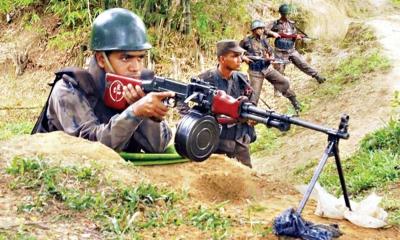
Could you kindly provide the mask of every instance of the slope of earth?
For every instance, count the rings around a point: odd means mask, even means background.
[[[231,237],[235,239],[278,239],[269,231],[263,236],[253,228],[257,223],[271,228],[273,218],[288,207],[296,206],[301,197],[292,187],[281,182],[272,180],[265,176],[248,169],[229,159],[217,155],[202,163],[190,163],[158,167],[135,167],[124,161],[114,152],[101,144],[72,137],[60,132],[49,133],[30,136],[20,136],[3,143],[1,147],[0,162],[0,190],[0,217],[1,221],[0,230],[15,230],[24,225],[27,231],[40,239],[101,239],[105,237],[85,214],[75,214],[69,213],[69,218],[65,219],[61,218],[57,219],[57,215],[66,214],[64,209],[58,205],[57,201],[52,201],[48,207],[55,206],[55,210],[42,214],[33,212],[29,213],[18,211],[18,207],[29,193],[29,189],[14,191],[10,189],[11,176],[5,173],[5,168],[13,156],[22,156],[29,157],[40,156],[51,165],[60,166],[95,166],[102,169],[104,175],[108,176],[114,181],[121,181],[133,185],[144,181],[178,190],[184,189],[190,196],[182,202],[183,206],[193,206],[202,205],[211,206],[222,201],[227,201],[224,206],[224,213],[232,219]],[[358,228],[346,221],[322,219],[313,215],[312,210],[315,206],[315,202],[310,202],[303,215],[307,219],[315,222],[326,223],[338,223],[345,234],[341,239],[394,239],[399,233],[395,228],[380,230],[373,230]],[[178,226],[149,229],[143,231],[144,236],[172,237],[199,239],[210,238],[209,234],[191,226],[182,225]],[[261,210],[251,212],[255,205]]]
[[[395,91],[400,89],[400,85],[398,80],[400,77],[400,55],[398,47],[398,43],[400,36],[400,22],[398,13],[385,17],[378,17],[365,23],[372,26],[376,32],[378,40],[385,50],[384,52],[389,58],[393,67],[389,73],[385,75],[373,75],[368,78],[364,78],[357,84],[345,89],[334,97],[328,100],[315,100],[311,109],[301,116],[302,119],[330,127],[337,128],[341,114],[346,112],[350,117],[349,127],[350,139],[341,141],[340,147],[342,158],[348,156],[355,150],[360,139],[368,133],[383,126],[386,121],[390,119],[392,110],[391,103]],[[287,134],[280,139],[282,145],[279,150],[269,155],[265,154],[254,160],[255,170],[272,175],[277,178],[281,178],[291,173],[294,169],[310,160],[320,158],[326,146],[327,140],[326,135],[309,130],[297,128],[292,132]],[[307,86],[316,89],[316,85],[311,83]]]

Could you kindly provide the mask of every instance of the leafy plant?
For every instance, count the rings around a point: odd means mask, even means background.
[[[193,226],[195,226],[202,230],[207,231],[213,231],[213,237],[220,239],[228,236],[228,230],[231,225],[230,219],[223,217],[221,212],[222,206],[226,203],[224,202],[210,209],[200,205],[197,209],[192,209],[188,214],[189,220]]]
[[[40,1],[36,0],[3,0],[1,1],[0,2],[0,14],[5,14],[11,11],[16,8],[21,7],[26,7],[36,3]]]

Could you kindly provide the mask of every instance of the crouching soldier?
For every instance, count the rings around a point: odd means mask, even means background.
[[[149,152],[163,152],[171,138],[171,132],[167,124],[163,119],[169,109],[161,101],[168,97],[172,97],[175,93],[165,92],[144,94],[140,87],[125,86],[121,92],[115,93],[125,98],[129,105],[125,110],[119,111],[106,105],[103,98],[106,87],[105,73],[113,73],[129,77],[138,78],[144,68],[144,61],[147,51],[152,47],[147,41],[145,25],[137,15],[125,9],[116,8],[107,10],[101,14],[94,20],[91,35],[91,48],[94,52],[88,70],[71,67],[63,69],[56,73],[56,79],[49,97],[40,117],[35,126],[32,133],[39,133],[55,131],[63,131],[70,135],[87,139],[93,141],[98,141],[113,149],[134,152],[144,151]]]

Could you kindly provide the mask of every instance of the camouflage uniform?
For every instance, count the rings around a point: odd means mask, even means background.
[[[70,135],[87,139],[93,141],[98,141],[113,149],[120,151],[138,152],[142,150],[146,152],[163,152],[171,138],[171,131],[165,121],[157,122],[147,118],[143,118],[134,116],[132,110],[132,106],[120,112],[105,106],[102,97],[105,90],[105,72],[98,65],[93,57],[88,71],[76,68],[67,68],[62,70],[56,74],[58,80],[55,84],[49,97],[48,102],[35,128],[33,133],[40,132],[63,131]]]
[[[221,131],[219,144],[216,153],[226,154],[229,158],[235,158],[243,164],[251,168],[252,167],[251,162],[249,148],[249,144],[254,141],[256,137],[254,127],[247,124],[239,122],[240,123],[225,124],[221,124],[222,128]],[[198,76],[199,78],[204,80],[214,86],[218,89],[223,90],[228,94],[235,98],[242,96],[251,97],[251,92],[246,75],[243,74],[237,71],[233,71],[230,79],[224,79],[221,75],[217,68],[208,70]]]
[[[285,60],[290,60],[294,65],[306,74],[314,78],[320,78],[318,72],[307,63],[302,56],[295,48],[295,39],[279,38],[275,38],[275,58]],[[297,30],[294,22],[290,20],[286,21],[278,20],[274,21],[271,30],[278,33],[293,34],[297,34]],[[274,64],[274,68],[278,70],[280,73],[284,74],[284,69],[285,71],[286,64]]]
[[[268,80],[282,95],[288,98],[291,98],[296,96],[294,92],[290,88],[289,80],[277,71],[271,66],[269,62],[263,61],[255,61],[249,64],[249,69],[248,71],[250,78],[251,85],[255,91],[251,100],[257,105],[261,92],[264,78]],[[240,46],[247,51],[246,55],[264,57],[266,53],[271,53],[272,49],[269,45],[266,37],[257,38],[253,35],[247,37],[240,42]]]

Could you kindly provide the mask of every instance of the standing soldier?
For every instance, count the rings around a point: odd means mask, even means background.
[[[326,78],[322,76],[306,62],[303,58],[295,48],[295,42],[297,39],[301,39],[306,36],[297,33],[297,30],[294,21],[287,19],[290,12],[290,8],[288,4],[282,4],[279,8],[279,12],[282,17],[274,22],[270,32],[269,30],[270,35],[276,38],[275,41],[275,57],[279,59],[285,60],[289,60],[298,68],[306,74],[316,79],[319,84],[325,82]],[[278,63],[273,65],[279,72],[283,74],[287,63]]]
[[[258,104],[264,79],[267,79],[281,94],[289,99],[294,108],[297,113],[300,111],[300,103],[297,101],[295,93],[290,88],[289,80],[272,67],[271,62],[274,60],[272,56],[272,49],[269,45],[266,36],[264,35],[265,25],[261,20],[254,20],[251,25],[252,35],[248,36],[241,41],[240,46],[247,51],[246,52],[242,59],[249,65],[248,73],[249,73],[251,85],[254,90],[253,96],[251,100],[253,103]],[[270,32],[271,35],[277,35],[276,33]]]

